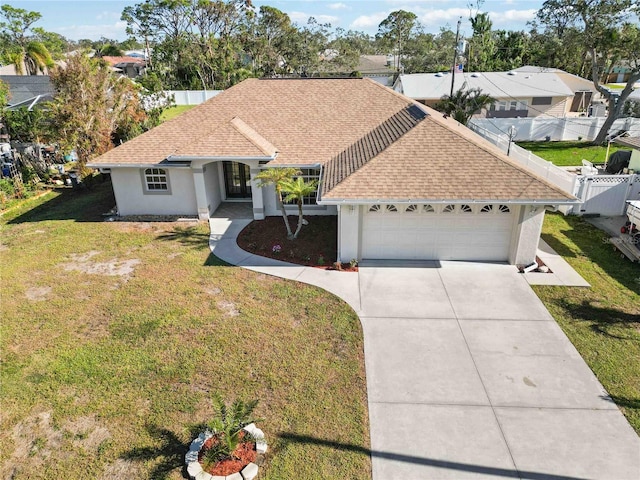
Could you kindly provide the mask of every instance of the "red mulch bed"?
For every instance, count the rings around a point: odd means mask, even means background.
[[[251,442],[240,443],[233,453],[234,458],[225,459],[217,463],[212,467],[204,470],[208,473],[215,476],[225,476],[239,472],[250,463],[256,461],[257,453],[255,447],[255,443]],[[220,440],[214,435],[204,443],[199,455],[199,461],[201,461],[203,454],[214,444]]]
[[[263,220],[256,220],[249,224],[238,236],[237,243],[244,250],[262,256],[297,264],[330,269],[336,260],[337,254],[337,216],[309,216],[304,218],[310,223],[303,226],[298,238],[294,240],[288,240],[283,218],[279,217],[268,217]],[[292,232],[297,228],[298,216],[288,216]],[[350,265],[346,264],[342,269],[350,271]]]

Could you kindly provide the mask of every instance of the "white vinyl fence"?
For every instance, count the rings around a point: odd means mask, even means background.
[[[584,201],[582,205],[574,208],[572,213],[579,214],[597,214],[605,216],[615,216],[625,214],[627,200],[636,200],[640,199],[640,175],[631,174],[633,175],[601,175],[579,176],[577,178],[576,190],[574,195]]]
[[[626,210],[626,200],[640,200],[640,175],[577,175],[566,171],[512,143],[510,149],[510,157],[522,165],[583,202],[581,205],[561,207],[561,211],[566,214],[570,213],[580,215],[589,214],[593,215],[614,216],[623,215]],[[469,127],[488,140],[506,153],[509,147],[508,137],[498,135],[490,131],[482,129],[476,124],[470,124]]]
[[[584,117],[546,118],[535,117],[531,118],[472,118],[469,126],[474,125],[495,134],[505,136],[512,125],[517,131],[515,141],[543,141],[548,140],[552,141],[571,140],[575,141],[579,140],[590,141],[594,139],[605,121],[605,117]],[[640,136],[640,118],[623,118],[615,121],[610,130],[612,134],[622,130],[630,131],[631,136]]]
[[[222,92],[222,90],[182,90],[174,91],[170,90],[164,92],[173,96],[176,105],[198,105],[215,96]]]

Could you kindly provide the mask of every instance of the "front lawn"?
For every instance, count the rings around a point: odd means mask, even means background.
[[[552,163],[557,166],[581,166],[583,158],[594,164],[604,164],[606,159],[607,146],[595,146],[588,142],[580,141],[556,141],[552,142],[516,142],[519,146]],[[609,155],[614,152],[624,148],[619,146],[612,144],[609,151]]]
[[[108,181],[87,192],[59,191],[31,201],[6,213],[0,224],[0,274],[2,282],[0,309],[1,386],[0,398],[0,477],[18,479],[142,479],[183,478],[184,455],[198,425],[211,418],[211,395],[218,392],[229,402],[239,397],[261,401],[256,411],[270,446],[259,479],[370,478],[369,435],[362,334],[358,318],[346,304],[323,290],[225,265],[209,253],[207,224],[102,222],[101,215],[114,205]]]
[[[557,252],[590,284],[592,288],[578,288],[539,286],[532,287],[625,415],[635,430],[640,434],[640,266],[622,258],[607,241],[609,236],[582,219],[574,216],[565,217],[559,214],[547,214],[545,220],[542,237]]]
[[[195,107],[197,105],[176,105],[166,109],[162,114],[161,119],[162,122],[170,120]]]

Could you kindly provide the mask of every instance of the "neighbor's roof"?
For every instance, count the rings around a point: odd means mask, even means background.
[[[640,150],[640,137],[619,137],[615,139],[614,138],[613,142],[624,146],[629,147]]]
[[[146,63],[144,58],[142,58],[135,56],[103,56],[102,59],[111,66],[115,66],[121,64],[139,64],[143,65]]]
[[[55,92],[53,85],[48,75],[1,75],[0,80],[8,85],[10,91],[9,102],[10,106],[25,102],[39,96],[47,96],[50,100]]]
[[[454,91],[460,90],[465,85],[465,89],[480,88],[483,93],[495,98],[506,98],[557,97],[569,97],[574,95],[573,91],[565,84],[557,73],[553,72],[477,72],[456,74],[454,81]],[[426,99],[439,100],[442,96],[450,94],[451,84],[451,73],[421,73],[417,74],[400,75],[396,83],[398,91],[411,98],[421,100]]]
[[[328,203],[360,199],[454,199],[545,201],[550,203],[572,201],[572,197],[514,163],[502,152],[473,132],[450,118],[445,119],[438,113],[369,79],[249,79],[223,92],[210,100],[98,157],[89,165],[104,166],[159,164],[181,159],[264,158],[271,165],[323,165],[322,199]]]

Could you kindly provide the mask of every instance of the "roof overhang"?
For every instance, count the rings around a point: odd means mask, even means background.
[[[575,205],[583,203],[578,199],[572,199],[561,200],[557,199],[537,200],[526,199],[522,200],[518,200],[512,199],[508,200],[502,199],[390,199],[372,198],[370,199],[321,199],[317,201],[317,205],[359,205],[382,204],[483,204],[494,204],[498,203],[502,204],[521,205]]]
[[[272,156],[257,156],[253,157],[239,156],[200,156],[178,155],[171,155],[167,157],[166,161],[170,163],[181,162],[202,161],[200,160],[209,161],[245,161],[249,160],[268,161],[274,160],[276,158],[277,154]]]
[[[640,137],[618,137],[613,140],[613,143],[632,148],[640,150]]]
[[[146,163],[142,164],[138,163],[93,163],[89,162],[86,167],[93,168],[186,168],[191,167],[189,163],[176,164],[162,163]]]

